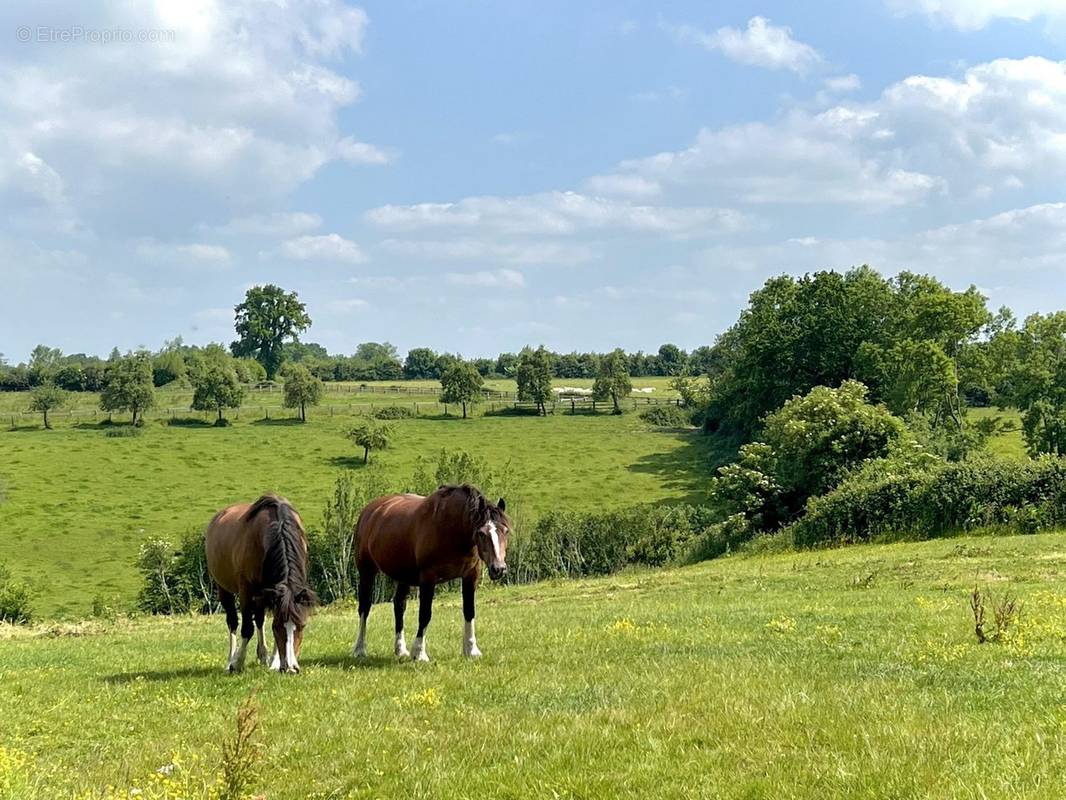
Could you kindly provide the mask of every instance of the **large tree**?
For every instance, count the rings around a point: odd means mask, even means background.
[[[284,407],[298,409],[301,421],[306,423],[306,407],[318,405],[321,400],[324,390],[323,382],[311,373],[307,368],[300,363],[286,367],[284,389]]]
[[[408,353],[403,366],[403,371],[405,379],[415,379],[438,378],[439,374],[436,367],[437,353],[430,348],[412,348]]]
[[[224,415],[224,408],[239,408],[245,391],[239,380],[235,366],[234,359],[219,346],[215,345],[207,348],[194,359],[189,375],[194,391],[191,406],[196,410],[217,412],[216,426],[225,424]]]
[[[593,386],[593,395],[596,400],[612,399],[615,414],[622,414],[621,401],[632,392],[632,385],[629,372],[629,362],[625,353],[619,348],[601,359],[599,371]]]
[[[295,292],[287,292],[275,285],[269,284],[264,286],[255,286],[248,290],[244,301],[235,307],[235,329],[240,338],[231,345],[232,354],[239,357],[254,357],[261,363],[266,371],[268,379],[273,380],[284,358],[284,346],[287,341],[298,341],[298,335],[311,325],[311,320]]]
[[[546,404],[552,400],[552,363],[551,354],[542,346],[535,350],[527,348],[520,354],[518,367],[516,372],[517,388],[517,396],[520,401],[535,403],[540,414],[546,416]]]
[[[463,418],[467,419],[468,405],[479,403],[482,396],[483,378],[471,363],[457,359],[444,371],[441,377],[442,392],[439,400],[444,403],[461,404]]]
[[[137,425],[144,411],[152,407],[155,401],[151,355],[143,350],[111,361],[108,372],[107,383],[101,394],[101,408],[105,411],[129,411],[132,415],[132,424]]]

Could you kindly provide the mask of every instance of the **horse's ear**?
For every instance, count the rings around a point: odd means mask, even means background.
[[[318,605],[319,601],[317,596],[314,591],[309,588],[302,589],[304,590],[299,591],[295,598],[295,602],[300,605],[310,607]]]
[[[501,497],[496,505],[501,512],[506,510],[506,504],[505,499]]]
[[[477,507],[479,516],[485,513],[487,502],[484,496],[479,494]]]

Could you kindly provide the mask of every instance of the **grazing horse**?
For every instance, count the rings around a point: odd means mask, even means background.
[[[205,542],[208,571],[218,587],[229,630],[229,656],[226,669],[231,672],[242,671],[254,626],[258,630],[257,655],[260,663],[268,664],[263,628],[266,608],[270,607],[273,618],[272,628],[275,645],[271,668],[286,673],[299,673],[298,657],[309,609],[318,601],[307,580],[307,543],[300,516],[287,500],[268,493],[252,504],[242,503],[229,506],[216,514],[206,530]],[[235,596],[239,598],[243,616],[240,647],[236,643],[237,611]]]
[[[493,580],[500,580],[507,574],[506,549],[511,526],[503,499],[493,506],[475,486],[441,486],[428,497],[412,494],[383,496],[372,501],[362,511],[356,527],[353,551],[359,576],[359,632],[352,652],[358,659],[366,656],[366,625],[372,602],[375,576],[380,571],[397,582],[393,601],[395,622],[395,654],[400,657],[411,655],[415,661],[429,661],[425,643],[426,629],[430,621],[435,588],[439,582],[462,578],[463,611],[465,620],[463,656],[480,657],[474,630],[475,605],[474,598],[480,571],[480,562],[484,561]],[[419,587],[419,622],[412,655],[408,652],[404,637],[404,611],[411,586]]]

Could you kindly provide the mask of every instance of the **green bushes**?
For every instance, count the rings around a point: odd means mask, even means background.
[[[639,414],[641,420],[655,426],[671,428],[683,428],[692,426],[693,413],[691,409],[685,408],[672,404],[650,406]]]
[[[24,582],[14,579],[6,565],[0,562],[0,622],[22,624],[29,623],[33,619],[31,591]]]
[[[610,574],[630,564],[657,566],[680,560],[686,553],[690,542],[713,522],[712,510],[702,506],[681,505],[677,506],[641,506],[623,510],[598,513],[553,512],[541,517],[529,531],[524,531],[511,542],[507,555],[513,581],[523,583],[552,578]]]
[[[392,420],[412,418],[416,416],[415,410],[411,407],[396,405],[391,405],[380,408],[374,411],[373,416],[380,420]]]
[[[1028,533],[1066,523],[1066,459],[1045,458],[1026,463],[988,458],[957,463],[940,464],[921,470],[868,469],[821,497],[810,499],[805,516],[790,527],[797,546],[860,541],[884,534],[923,539],[979,528],[1002,526]]]
[[[138,555],[137,566],[143,580],[137,603],[139,610],[150,614],[207,613],[218,609],[217,593],[207,570],[203,531],[195,530],[186,534],[177,546],[165,539],[151,539],[142,544]]]

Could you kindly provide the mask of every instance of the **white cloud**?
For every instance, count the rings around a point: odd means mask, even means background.
[[[590,230],[615,228],[637,232],[684,236],[737,230],[745,225],[744,216],[730,209],[703,207],[666,207],[639,205],[570,192],[548,192],[540,194],[510,197],[487,196],[471,197],[450,203],[426,203],[403,206],[388,205],[369,210],[365,216],[368,221],[383,228],[398,230],[413,230],[440,228],[460,230],[477,229],[509,234],[546,235],[565,235]]]
[[[445,277],[447,283],[459,286],[470,286],[492,288],[523,288],[525,284],[524,276],[518,271],[507,269],[501,269],[492,271],[481,271],[465,273],[447,273]]]
[[[143,239],[136,243],[135,251],[140,257],[152,260],[161,261],[181,262],[185,263],[194,262],[219,266],[229,264],[232,258],[229,250],[224,246],[206,243],[166,243],[157,241],[153,239]]]
[[[784,69],[799,73],[805,73],[821,63],[822,58],[816,49],[793,38],[791,28],[784,26],[774,26],[766,17],[754,16],[749,21],[745,30],[728,27],[721,28],[712,33],[706,33],[690,25],[673,26],[663,23],[679,40],[694,43],[708,50],[720,52],[728,58],[742,64],[772,69]]]
[[[878,208],[913,204],[944,193],[965,198],[979,196],[982,184],[1056,189],[1066,177],[1066,63],[1033,57],[1019,60],[1002,59],[968,68],[960,78],[914,75],[888,87],[873,102],[845,102],[818,113],[796,109],[773,123],[754,123],[702,130],[689,148],[623,162],[615,174],[657,182],[668,200],[692,198],[728,205],[738,202],[857,205]]]
[[[353,311],[357,309],[369,307],[369,303],[361,298],[348,298],[346,299],[338,299],[330,301],[327,305],[330,311],[343,313]]]
[[[548,242],[542,241],[502,242],[465,237],[451,240],[408,240],[386,239],[380,245],[389,252],[429,260],[489,260],[499,263],[518,265],[552,264],[559,265],[573,265],[590,261],[599,257],[599,253],[591,246],[569,242]]]
[[[363,263],[367,260],[366,256],[356,243],[333,233],[322,235],[306,235],[290,239],[282,243],[280,251],[283,256],[302,261],[321,261],[354,264]]]
[[[1066,17],[1066,0],[887,0],[888,7],[900,15],[920,13],[928,16],[938,23],[946,24],[961,30],[975,30],[983,28],[997,18],[1027,22],[1039,17]]]
[[[637,199],[646,199],[656,197],[661,194],[661,187],[657,182],[638,175],[625,175],[614,174],[595,176],[586,181],[586,186],[591,193],[613,196],[619,196]]]
[[[52,207],[56,220],[83,219],[92,230],[116,229],[127,235],[173,236],[207,219],[223,219],[239,207],[244,214],[267,207],[335,158],[358,163],[384,163],[387,152],[344,135],[339,128],[339,110],[358,99],[359,86],[326,62],[360,51],[368,23],[365,13],[338,0],[302,0],[263,4],[252,0],[142,3],[69,2],[50,6],[49,19],[68,20],[105,31],[112,28],[174,30],[174,41],[68,45],[20,45],[6,49],[0,59],[0,164],[22,164],[21,171],[0,167],[0,213],[23,208],[27,179],[35,180],[34,192]],[[31,6],[10,5],[0,11],[0,24],[7,30],[42,24],[41,11]]]
[[[835,93],[846,93],[855,91],[862,87],[861,80],[859,76],[855,74],[848,74],[846,75],[836,76],[825,79],[823,84],[828,91]]]
[[[274,213],[247,216],[234,219],[222,225],[214,227],[201,226],[201,229],[222,234],[282,237],[291,237],[317,229],[322,225],[322,219],[318,214],[305,212],[276,212]]]

